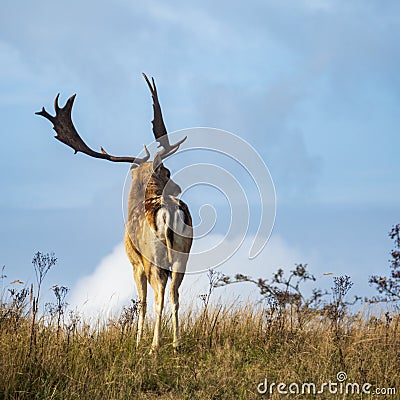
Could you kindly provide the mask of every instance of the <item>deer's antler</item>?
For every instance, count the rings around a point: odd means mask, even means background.
[[[142,74],[150,90],[153,99],[153,103],[154,117],[152,122],[153,126],[153,131],[155,138],[159,143],[159,147],[161,146],[164,148],[156,154],[163,159],[174,153],[178,150],[180,145],[187,139],[187,135],[184,138],[172,145],[169,143],[168,133],[163,120],[161,108],[158,98],[158,96],[154,78],[150,78],[153,80],[151,83],[145,73]]]
[[[59,94],[55,97],[54,106],[56,114],[55,116],[50,115],[43,106],[41,111],[34,113],[41,116],[42,116],[52,122],[53,128],[57,133],[55,137],[57,139],[73,149],[75,153],[81,152],[95,158],[105,159],[114,162],[124,162],[140,164],[149,160],[150,154],[146,146],[144,146],[146,152],[146,156],[142,158],[113,156],[109,154],[101,147],[101,152],[96,152],[86,145],[78,133],[72,121],[71,114],[74,101],[76,96],[75,94],[68,99],[64,107],[60,108],[58,104]]]

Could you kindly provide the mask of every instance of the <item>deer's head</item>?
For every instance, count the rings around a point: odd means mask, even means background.
[[[166,196],[178,196],[181,192],[181,187],[171,179],[171,175],[169,169],[164,166],[160,157],[156,155],[154,161],[142,163],[139,167],[131,169],[132,183],[132,193],[136,198],[139,194],[143,198],[155,197],[163,195]]]

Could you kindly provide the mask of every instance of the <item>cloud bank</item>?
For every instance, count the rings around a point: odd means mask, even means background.
[[[118,312],[123,306],[128,304],[131,298],[136,299],[137,293],[133,277],[132,268],[125,254],[123,243],[119,243],[111,253],[105,257],[91,274],[80,279],[72,289],[69,300],[70,307],[77,310],[87,318],[94,320],[107,318]],[[278,235],[273,235],[265,248],[258,257],[253,260],[248,260],[248,251],[255,237],[249,235],[238,251],[225,263],[216,270],[228,275],[233,275],[237,273],[241,273],[256,277],[268,277],[279,267],[291,267],[296,263],[302,262],[307,257],[298,249],[289,245]],[[181,305],[183,310],[199,304],[199,295],[208,292],[208,282],[207,273],[198,273],[186,274],[181,287]],[[234,299],[243,301],[259,298],[255,286],[243,284],[217,290],[214,296],[228,302]],[[219,235],[209,235],[208,241],[211,246],[219,242],[221,238]],[[152,303],[153,293],[149,285],[148,295],[149,311],[152,312]],[[208,268],[214,268],[213,260],[209,259]],[[166,306],[169,302],[168,292],[166,292]]]
[[[130,298],[134,297],[134,285],[132,269],[125,253],[123,243],[119,243],[110,254],[103,258],[92,274],[82,277],[71,290],[69,301],[70,307],[87,317],[96,319],[98,316],[108,317],[120,309],[122,305],[127,304]]]

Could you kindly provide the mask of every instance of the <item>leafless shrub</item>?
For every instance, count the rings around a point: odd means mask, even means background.
[[[285,323],[283,316],[289,316],[291,329],[293,328],[296,319],[298,327],[302,327],[304,320],[304,316],[309,312],[319,310],[323,303],[323,299],[328,293],[319,289],[312,289],[311,295],[306,296],[303,284],[309,281],[316,281],[315,277],[307,271],[307,264],[295,264],[295,268],[286,276],[284,271],[281,267],[273,274],[272,278],[268,279],[260,278],[256,280],[249,276],[241,274],[237,274],[232,278],[228,276],[224,276],[216,283],[215,287],[229,285],[235,283],[249,282],[255,284],[259,289],[262,301],[265,302],[267,320],[268,324],[274,323],[282,328]]]
[[[30,296],[32,305],[31,306],[32,317],[31,330],[29,353],[30,355],[36,343],[36,332],[35,328],[38,311],[38,307],[39,303],[42,284],[46,275],[51,268],[56,264],[57,260],[54,253],[50,253],[45,254],[40,252],[36,252],[32,260],[32,263],[35,271],[37,287],[35,293],[33,284],[31,285]]]
[[[346,368],[343,347],[343,341],[345,337],[344,324],[344,320],[348,312],[348,307],[358,302],[362,298],[355,296],[353,301],[348,301],[346,297],[353,285],[350,277],[346,275],[343,276],[335,277],[333,278],[334,284],[331,295],[331,302],[324,307],[324,310],[331,323],[332,330],[334,334],[335,343],[338,351],[340,363],[344,370]]]
[[[222,273],[213,269],[209,269],[207,274],[208,280],[208,289],[207,293],[198,295],[200,296],[198,297],[202,300],[204,307],[205,311],[207,309],[211,296],[213,292],[216,287],[220,286],[220,282],[225,280],[226,276]]]
[[[131,299],[131,304],[124,306],[118,319],[118,323],[120,327],[121,331],[121,341],[125,333],[130,333],[134,325],[137,320],[140,304],[139,300]]]
[[[394,302],[397,306],[400,301],[400,224],[393,226],[388,236],[394,241],[394,249],[391,250],[391,259],[389,260],[390,266],[390,277],[375,275],[371,276],[369,280],[370,285],[375,287],[379,294],[378,296],[375,296],[366,300],[372,303],[381,302]]]
[[[61,326],[61,322],[65,323],[64,322],[64,315],[66,308],[68,304],[65,299],[70,288],[63,286],[53,285],[52,290],[56,298],[56,303],[49,303],[51,302],[45,304],[45,308],[48,312],[52,318],[56,317],[57,335],[59,334]]]

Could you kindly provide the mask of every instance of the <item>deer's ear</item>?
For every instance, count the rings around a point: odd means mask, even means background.
[[[162,164],[162,159],[160,155],[160,154],[157,153],[155,157],[154,156],[153,165],[153,170],[156,171]]]

